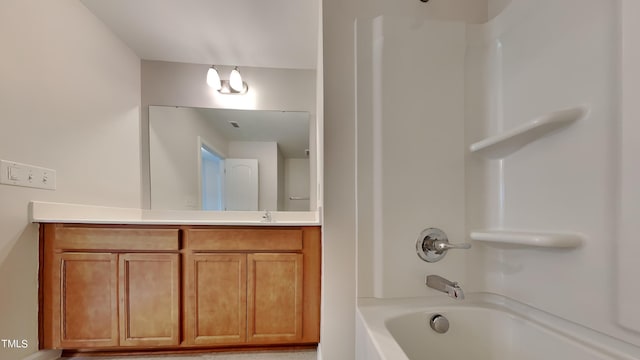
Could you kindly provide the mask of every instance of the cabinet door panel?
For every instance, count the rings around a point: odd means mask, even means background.
[[[248,338],[249,342],[284,342],[300,340],[302,336],[302,307],[303,289],[302,285],[303,275],[303,254],[248,254]]]
[[[146,346],[179,345],[179,272],[179,254],[146,254],[123,254],[119,256],[120,294],[120,346]]]
[[[186,341],[190,344],[206,345],[204,344],[241,343],[246,342],[246,254],[192,254],[187,257],[186,308]]]
[[[56,282],[60,287],[60,296],[54,302],[54,309],[59,308],[59,312],[54,310],[54,316],[60,315],[59,321],[54,321],[59,325],[60,337],[60,348],[85,348],[114,346],[118,345],[117,288],[117,258],[116,254],[62,253],[57,256],[60,272],[60,281]]]

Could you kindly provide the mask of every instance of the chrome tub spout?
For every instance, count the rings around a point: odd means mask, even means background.
[[[436,275],[428,275],[426,278],[426,286],[442,292],[447,293],[451,297],[458,300],[464,300],[464,292],[459,286],[457,282],[452,282],[440,276]]]

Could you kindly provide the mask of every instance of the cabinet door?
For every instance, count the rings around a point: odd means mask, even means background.
[[[148,346],[179,345],[179,290],[179,254],[163,254],[141,253],[139,254],[123,254],[119,256],[120,316],[120,346]]]
[[[186,292],[185,297],[186,315],[186,342],[191,345],[220,344],[231,344],[244,343],[246,339],[246,254],[191,254],[186,257]]]
[[[117,255],[102,253],[61,253],[56,256],[59,272],[53,273],[61,277],[53,281],[60,287],[53,290],[53,316],[55,325],[53,339],[59,339],[59,348],[85,348],[118,346],[117,274]],[[59,296],[55,295],[59,288]]]
[[[248,341],[256,343],[283,342],[299,341],[302,337],[303,262],[303,255],[291,253],[287,254],[266,254],[248,254],[248,277],[247,281],[248,291]]]

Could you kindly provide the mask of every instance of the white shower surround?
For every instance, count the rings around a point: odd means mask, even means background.
[[[435,227],[444,230],[453,244],[463,242],[465,238],[464,209],[464,80],[465,24],[442,21],[413,21],[397,16],[382,16],[371,19],[357,19],[357,48],[358,58],[357,75],[358,223],[359,297],[394,297],[435,295],[434,291],[423,287],[426,264],[415,255],[415,241],[424,228]],[[431,266],[439,269],[438,274],[466,284],[466,268],[462,265],[465,255],[464,251],[452,251],[444,260]]]
[[[358,19],[356,26],[357,52],[358,296],[384,298],[412,297],[437,294],[423,285],[425,274],[438,274],[460,283],[466,292],[485,291],[500,294],[640,347],[640,290],[633,280],[633,250],[640,246],[629,238],[635,225],[630,221],[636,213],[638,195],[629,182],[638,170],[628,170],[637,136],[621,133],[621,129],[637,129],[626,116],[621,118],[621,9],[625,1],[577,0],[514,0],[490,22],[479,25],[434,21],[419,22],[406,17],[381,16],[373,19]],[[452,242],[470,241],[471,231],[497,230],[538,234],[575,234],[583,240],[577,248],[558,249],[475,242],[471,251],[451,251],[443,261],[433,264],[421,263],[412,247],[421,229],[433,226],[444,228]],[[553,112],[578,106],[586,106],[589,114],[564,128],[545,135],[498,161],[468,152],[469,145]],[[505,1],[489,0],[490,10],[505,5]],[[464,177],[466,185],[456,182]]]
[[[620,185],[620,128],[622,121],[620,114],[620,1],[578,0],[513,0],[508,7],[487,24],[468,27],[467,77],[467,99],[474,97],[474,91],[485,88],[484,104],[466,102],[466,146],[485,138],[519,126],[533,119],[558,110],[583,105],[590,110],[586,116],[561,130],[543,137],[499,160],[491,160],[477,154],[467,154],[467,228],[469,232],[481,229],[579,234],[583,239],[582,245],[574,249],[546,249],[474,243],[475,252],[471,253],[469,268],[483,268],[482,272],[470,272],[470,281],[482,284],[483,290],[501,294],[634,344],[640,346],[640,324],[635,322],[635,332],[622,329],[616,313],[627,301],[635,301],[633,296],[625,298],[616,296],[618,274],[616,264],[621,235],[618,228]]]

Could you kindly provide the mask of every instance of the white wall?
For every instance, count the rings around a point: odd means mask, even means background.
[[[510,4],[512,0],[488,0],[488,19],[492,19],[497,15],[500,13]]]
[[[308,200],[310,193],[309,185],[310,163],[309,159],[288,158],[284,160],[284,193],[283,195],[286,211],[306,211],[309,207],[309,200]],[[307,198],[307,200],[292,200],[290,197]]]
[[[57,191],[50,191],[0,185],[0,312],[0,339],[26,339],[29,348],[12,350],[0,347],[0,359],[21,359],[38,350],[38,315],[38,227],[28,222],[28,204],[30,200],[51,201],[127,207],[139,207],[141,202],[139,149],[140,79],[140,60],[119,39],[105,28],[78,0],[41,1],[35,0],[2,0],[0,4],[0,41],[3,45],[0,69],[0,158],[52,168],[57,171]]]
[[[278,146],[277,151],[277,156],[278,154],[277,163],[277,210],[285,210],[285,183],[286,179],[285,178],[285,158],[284,158],[280,148]],[[305,211],[310,210],[308,206]]]
[[[467,145],[484,137],[513,127],[555,110],[587,103],[590,110],[588,116],[563,130],[538,140],[501,160],[487,160],[474,154],[468,156],[468,194],[476,194],[469,198],[469,230],[484,228],[579,233],[584,235],[584,245],[570,250],[504,247],[474,243],[476,257],[472,266],[483,271],[471,274],[484,290],[501,294],[631,343],[640,345],[640,326],[627,320],[638,319],[637,308],[640,291],[633,278],[637,272],[637,261],[625,256],[637,249],[636,235],[620,230],[620,214],[637,219],[636,205],[626,206],[621,213],[619,196],[637,198],[636,184],[621,193],[620,184],[630,180],[627,176],[637,171],[637,152],[621,164],[632,168],[621,168],[620,154],[630,155],[638,134],[624,135],[624,149],[619,141],[633,120],[620,118],[620,2],[593,0],[513,0],[507,8],[485,27],[471,29],[471,37],[487,46],[477,45],[472,51],[471,58],[481,58],[479,51],[486,51],[484,67],[477,70],[490,74],[489,78],[475,77],[478,82],[484,81],[489,94],[478,94],[487,103],[477,104],[475,115],[469,110],[467,133]],[[622,297],[616,296],[618,279],[623,284]],[[638,25],[624,28],[625,35],[637,30]],[[617,262],[626,260],[627,268],[620,271]],[[631,331],[621,328],[618,315],[622,324],[635,330]],[[470,61],[468,70],[472,72],[476,65]]]
[[[143,169],[147,169],[149,165],[148,146],[148,105],[160,105],[211,108],[243,109],[306,111],[310,113],[310,127],[313,131],[310,146],[315,153],[316,99],[316,71],[310,70],[276,69],[244,67],[240,68],[244,81],[248,83],[249,91],[244,95],[223,95],[206,85],[206,73],[210,65],[176,63],[144,60],[142,64],[142,144],[141,148]],[[143,170],[143,205],[148,207],[150,202],[149,181],[149,173]],[[220,65],[221,78],[227,79],[232,67]]]
[[[278,150],[276,142],[229,141],[228,154],[229,158],[244,159],[258,159],[258,180],[259,184],[258,195],[258,210],[269,210],[273,211],[277,210],[278,198]]]
[[[355,55],[354,28],[356,18],[370,18],[380,15],[393,15],[406,16],[407,22],[418,24],[428,19],[456,20],[466,22],[481,22],[486,20],[487,10],[486,1],[472,0],[432,1],[426,4],[419,1],[400,2],[360,0],[323,0],[324,86],[324,206],[323,247],[325,263],[323,274],[323,305],[320,352],[323,359],[353,359],[355,355],[355,335],[356,265],[353,261],[356,257],[356,125]],[[409,250],[405,258],[411,259],[416,255]],[[410,47],[416,44],[405,44]]]

